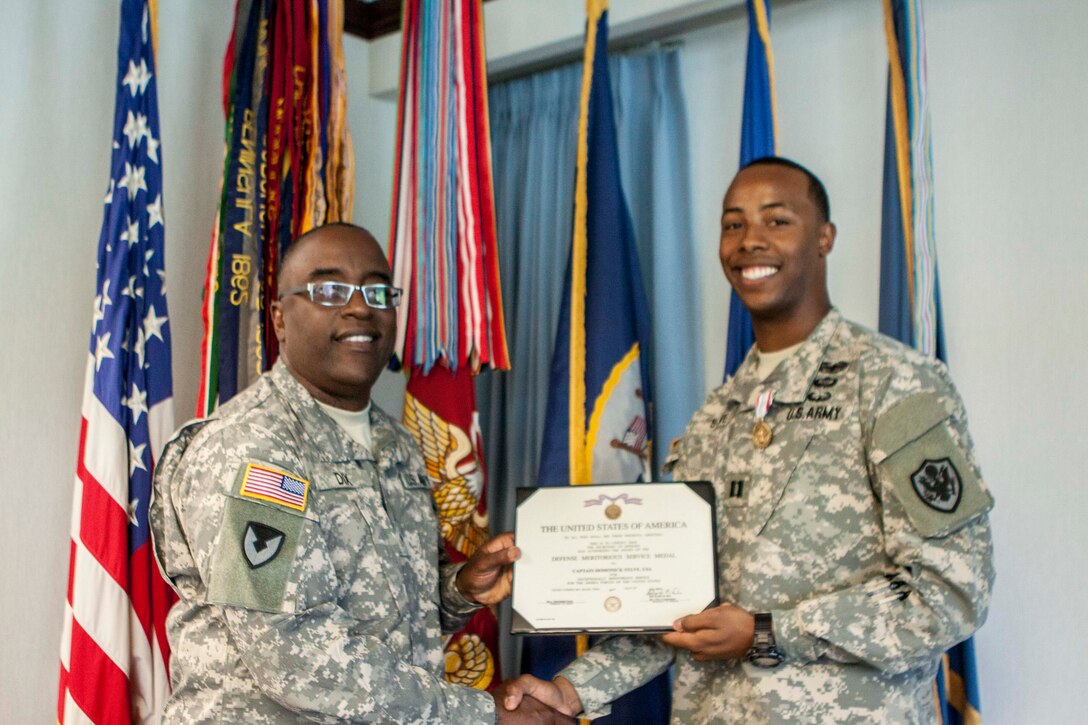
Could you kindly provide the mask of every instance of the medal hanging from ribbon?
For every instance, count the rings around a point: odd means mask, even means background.
[[[752,442],[759,449],[766,449],[770,444],[773,437],[772,429],[765,419],[772,406],[775,392],[771,390],[764,390],[758,395],[754,411],[756,422],[752,430]]]

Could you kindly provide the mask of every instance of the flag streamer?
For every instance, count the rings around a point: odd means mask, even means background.
[[[406,291],[398,313],[395,365],[405,365],[409,371],[403,421],[423,451],[445,546],[453,562],[467,560],[488,538],[486,483],[473,375],[484,366],[508,370],[497,254],[481,0],[409,0],[403,4],[401,74],[390,239],[394,284]],[[445,675],[448,682],[492,690],[498,683],[498,625],[493,611],[485,607],[445,642]]]
[[[394,194],[390,236],[395,285],[405,290],[404,302],[399,306],[396,363],[421,367],[426,374],[441,360],[454,372],[466,366],[474,373],[486,366],[501,370],[509,369],[497,255],[484,47],[482,4],[477,0],[407,1],[403,10],[401,75],[394,177]]]
[[[202,314],[205,329],[197,413],[202,416],[246,387],[273,364],[279,352],[271,321],[271,303],[275,300],[280,258],[292,240],[303,232],[327,222],[350,221],[353,201],[353,151],[346,121],[346,81],[342,46],[343,0],[238,0],[234,28],[224,60],[225,158],[219,205],[208,257]]]
[[[879,321],[881,331],[929,356],[945,359],[933,218],[932,147],[926,85],[925,31],[920,0],[884,0],[885,26],[889,57],[889,73],[885,152]],[[973,640],[969,639],[946,652],[934,688],[936,706],[942,723],[949,725],[977,725],[981,720]]]
[[[122,0],[110,176],[99,241],[92,328],[85,377],[78,459],[73,496],[68,583],[63,627],[57,723],[107,723],[151,721],[158,715],[169,693],[169,649],[164,619],[176,596],[159,573],[152,556],[147,512],[155,461],[174,426],[169,319],[166,301],[161,150],[157,104],[157,71],[153,37],[154,12],[146,0]]]
[[[898,188],[902,254],[906,277],[910,311],[910,337],[906,340],[927,355],[938,355],[939,341],[936,253],[933,224],[932,163],[931,131],[926,78],[925,31],[920,3],[914,1],[884,0],[885,27],[889,56],[889,134],[894,141],[894,182]]]

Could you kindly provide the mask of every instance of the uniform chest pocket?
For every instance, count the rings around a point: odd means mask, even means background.
[[[750,474],[751,491],[748,496],[749,521],[757,535],[762,532],[786,495],[788,486],[796,488],[792,482],[813,438],[813,431],[797,426],[783,426],[780,432],[776,432],[767,448],[756,449],[751,441],[743,441],[739,444],[754,448],[748,460]]]
[[[385,510],[378,474],[373,464],[368,462],[350,462],[316,467],[314,475],[314,491],[313,508],[327,545],[339,582],[339,604],[358,620],[399,616],[399,602],[409,601],[404,558],[403,543]]]
[[[435,526],[431,481],[425,472],[413,470],[409,467],[403,465],[394,467],[386,473],[386,479],[383,486],[386,508],[394,523],[401,530],[403,538],[407,538],[418,532],[423,532],[429,537]]]

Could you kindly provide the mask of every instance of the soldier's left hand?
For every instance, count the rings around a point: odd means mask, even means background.
[[[690,651],[696,661],[742,658],[752,645],[754,634],[754,617],[747,610],[728,604],[723,605],[678,619],[673,625],[675,631],[662,636],[662,641],[670,645]]]
[[[510,595],[512,587],[512,564],[520,557],[520,550],[515,546],[513,532],[506,532],[491,539],[478,548],[458,574],[456,583],[459,591],[468,599],[485,605],[498,603]]]

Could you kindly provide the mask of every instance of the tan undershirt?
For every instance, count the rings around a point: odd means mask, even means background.
[[[331,418],[356,442],[365,446],[367,450],[371,450],[371,428],[369,414],[370,404],[360,411],[350,411],[330,406],[315,400],[325,413]]]
[[[758,355],[757,370],[757,376],[760,381],[765,380],[775,369],[780,363],[801,347],[805,342],[803,341],[794,345],[781,350],[765,353],[757,350]]]

